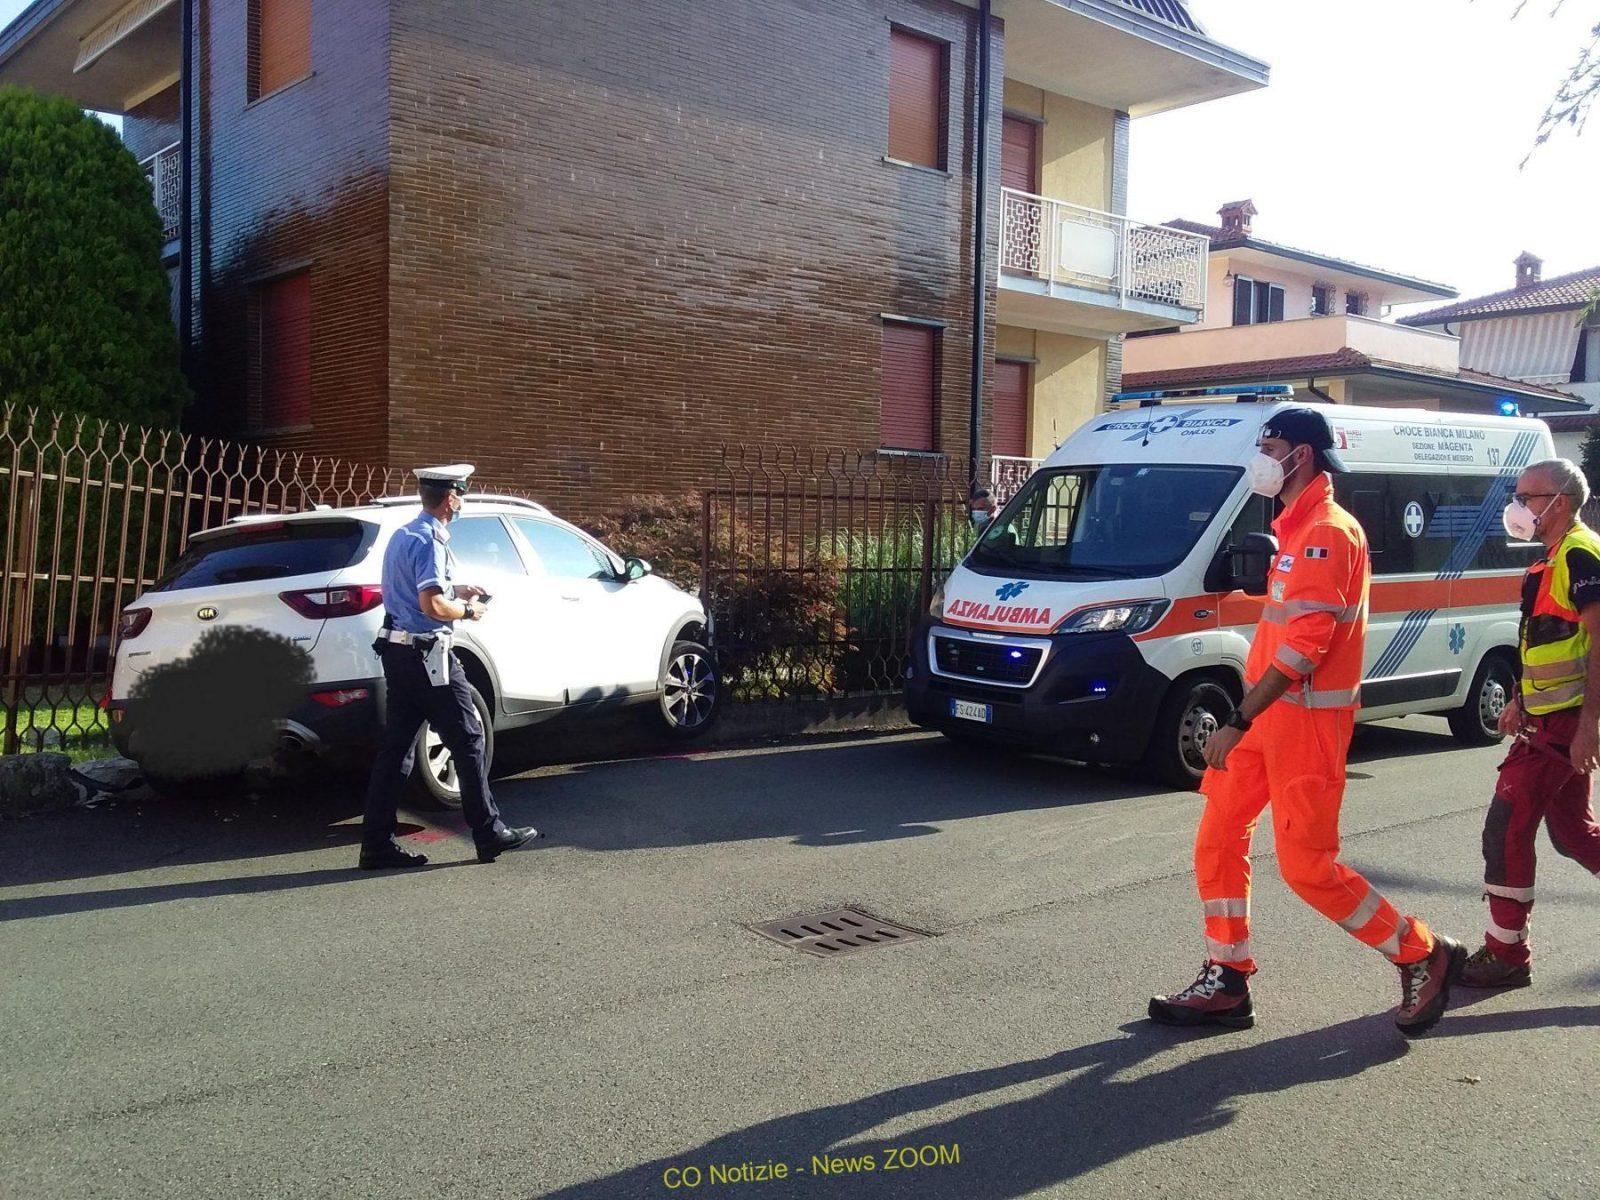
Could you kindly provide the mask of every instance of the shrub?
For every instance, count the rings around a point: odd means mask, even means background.
[[[146,175],[112,129],[66,100],[0,87],[0,298],[0,401],[151,425],[174,425],[187,401],[188,389],[180,372],[167,277],[160,263],[161,231]]]

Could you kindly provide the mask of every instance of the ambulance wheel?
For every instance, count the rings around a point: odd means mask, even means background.
[[[418,807],[430,811],[459,810],[462,806],[459,770],[452,753],[428,724],[424,723],[414,744],[413,768],[408,782],[411,801]],[[469,685],[470,695],[484,732],[484,752],[486,768],[492,764],[494,751],[494,731],[490,709],[485,699],[478,689]]]
[[[1233,710],[1235,701],[1225,686],[1213,679],[1201,677],[1176,684],[1164,701],[1153,730],[1151,743],[1146,760],[1147,764],[1163,782],[1180,789],[1196,789],[1206,768],[1203,756],[1204,745]]]
[[[1491,745],[1504,739],[1498,728],[1500,716],[1515,691],[1516,681],[1510,664],[1503,654],[1492,653],[1485,656],[1475,676],[1466,701],[1460,708],[1448,714],[1447,718],[1452,734],[1461,742],[1471,745]]]

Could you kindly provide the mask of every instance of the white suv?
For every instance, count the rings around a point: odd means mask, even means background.
[[[449,530],[458,581],[482,586],[493,597],[482,620],[458,623],[456,645],[493,753],[494,732],[625,704],[651,704],[666,734],[683,739],[705,732],[718,712],[719,687],[710,649],[711,623],[698,599],[651,572],[648,562],[624,558],[531,500],[471,495]],[[137,721],[127,720],[130,694],[143,671],[188,655],[206,629],[227,625],[251,626],[288,637],[311,654],[316,680],[304,703],[279,725],[283,749],[306,753],[375,748],[382,723],[384,678],[372,645],[382,620],[381,564],[388,538],[421,510],[414,496],[357,507],[240,518],[196,535],[163,579],[123,610],[111,689],[112,731],[123,754],[138,759]],[[459,807],[460,793],[450,753],[426,726],[420,735],[412,781],[417,800]]]

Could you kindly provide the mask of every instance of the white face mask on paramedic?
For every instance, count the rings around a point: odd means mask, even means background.
[[[1526,542],[1536,540],[1540,524],[1557,497],[1551,497],[1540,514],[1535,515],[1527,505],[1515,499],[1506,505],[1503,511],[1503,524],[1507,532],[1514,540]]]
[[[1275,459],[1263,451],[1258,451],[1247,466],[1247,474],[1250,487],[1254,493],[1268,497],[1276,497],[1282,490],[1288,473],[1293,467],[1285,469],[1285,460]],[[1295,452],[1291,449],[1289,457]]]

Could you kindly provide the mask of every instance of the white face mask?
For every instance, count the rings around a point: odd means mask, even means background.
[[[1267,497],[1276,497],[1283,489],[1287,474],[1284,464],[1285,460],[1281,461],[1272,457],[1263,451],[1258,451],[1247,466],[1247,476],[1252,492]],[[1291,449],[1290,458],[1295,453]]]
[[[1555,496],[1548,500],[1543,512],[1536,516],[1527,505],[1515,500],[1507,504],[1503,511],[1503,524],[1508,534],[1516,541],[1529,542],[1536,540],[1542,519],[1554,503]]]

